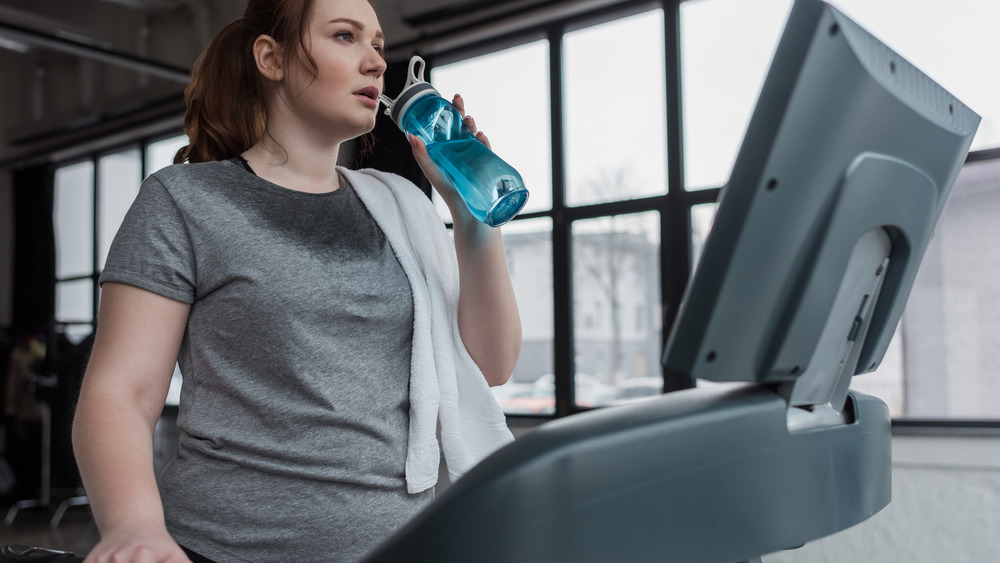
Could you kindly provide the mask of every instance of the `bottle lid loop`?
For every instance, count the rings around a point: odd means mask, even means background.
[[[424,73],[426,66],[425,62],[419,55],[414,55],[409,62],[407,82],[405,84],[404,89],[412,85],[417,82],[425,82]],[[414,72],[418,64],[419,66],[418,74]]]
[[[399,125],[399,121],[407,108],[418,98],[428,94],[439,95],[438,91],[423,79],[427,63],[418,55],[414,55],[409,62],[407,79],[400,94],[393,100],[383,95],[379,98],[387,107],[384,113],[389,116]]]

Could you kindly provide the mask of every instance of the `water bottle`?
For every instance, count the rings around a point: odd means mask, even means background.
[[[428,83],[423,78],[425,63],[419,56],[414,56],[409,62],[408,77],[403,89],[394,101],[383,95],[379,99],[388,107],[385,111],[403,132],[415,135],[425,143],[429,156],[456,188],[473,216],[489,226],[496,227],[508,222],[522,210],[528,198],[528,192],[519,173],[495,154],[466,127],[459,112]]]

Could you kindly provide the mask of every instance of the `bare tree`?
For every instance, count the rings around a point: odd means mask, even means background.
[[[624,372],[622,314],[621,283],[626,271],[626,263],[629,257],[626,244],[629,233],[625,226],[630,219],[626,216],[611,216],[602,219],[606,228],[586,235],[587,245],[574,252],[574,264],[591,278],[605,300],[609,305],[611,333],[611,371],[613,383],[619,383],[625,376]],[[624,199],[635,192],[630,180],[628,170],[624,168],[608,169],[582,186],[588,200],[605,201]]]

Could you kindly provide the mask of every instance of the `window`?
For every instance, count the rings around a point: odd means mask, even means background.
[[[94,299],[95,280],[93,276],[95,259],[94,244],[95,233],[94,204],[95,199],[94,162],[89,160],[58,168],[55,175],[53,219],[56,245],[56,274],[57,278],[55,302],[56,320],[63,324],[66,336],[72,343],[78,343],[91,333],[95,316]]]
[[[554,371],[553,268],[552,220],[546,217],[514,221],[504,227],[504,243],[507,251],[512,282],[518,302],[522,325],[522,349],[510,381],[502,387],[493,388],[498,399],[508,412],[515,414],[550,414],[554,412],[555,398],[551,379]]]
[[[571,31],[563,37],[566,188],[566,205],[581,205],[622,200],[666,193],[666,138],[663,49],[664,38],[662,10],[652,10],[631,16]]]
[[[56,233],[57,257],[56,274],[58,278],[68,278],[90,274],[93,270],[93,248],[92,244],[94,223],[93,218],[94,193],[93,186],[94,166],[92,161],[86,161],[59,168],[55,174],[54,203],[54,222]]]
[[[707,238],[712,226],[717,207],[717,203],[707,203],[693,206],[690,210],[691,230],[691,273],[693,274],[699,260]]]
[[[498,50],[470,57],[459,51],[436,56],[430,80],[445,97],[459,91],[498,154],[520,171],[531,194],[526,209],[503,230],[523,325],[524,347],[510,382],[493,391],[509,414],[566,414],[582,408],[614,404],[629,386],[629,398],[649,388],[649,396],[662,390],[662,372],[646,358],[659,357],[663,338],[661,311],[661,215],[667,191],[664,44],[664,11],[654,4],[624,15],[609,13],[504,40]],[[638,378],[658,378],[660,383],[651,386],[631,385]],[[552,75],[565,77],[559,84],[550,83]],[[443,205],[438,205],[444,219],[450,220]],[[622,106],[635,107],[635,112],[622,112]]]
[[[98,198],[99,206],[98,215],[98,266],[102,268],[115,235],[125,215],[138,192],[142,176],[142,163],[138,147],[119,152],[105,155],[98,159]]]
[[[577,379],[586,378],[592,382],[580,389],[589,394],[575,396],[577,406],[588,407],[613,404],[623,388],[634,387],[631,383],[636,377],[647,377],[647,366],[635,363],[637,357],[660,357],[663,334],[657,319],[660,301],[660,235],[659,214],[653,211],[627,215],[617,215],[574,221],[572,229],[572,283],[578,306],[573,307],[577,320],[574,332],[576,356],[574,372]],[[581,322],[578,316],[588,314],[581,296],[593,301],[594,323]],[[645,316],[637,323],[629,322],[636,307]]]
[[[654,0],[627,2],[498,38],[493,50],[485,43],[435,54],[431,78],[443,93],[461,92],[498,153],[522,173],[532,193],[528,209],[503,229],[524,324],[525,348],[512,382],[495,390],[508,413],[568,414],[587,406],[616,403],[694,384],[663,373],[659,363],[665,328],[697,264],[714,219],[718,194],[728,177],[791,5],[792,0]],[[955,5],[905,0],[830,0],[832,4],[870,30],[984,116],[970,160],[958,180],[894,340],[877,372],[854,378],[855,387],[883,398],[896,418],[1000,418],[1000,385],[990,379],[1000,307],[991,251],[1000,194],[1000,138],[1000,61],[994,57],[1000,38],[989,26],[1000,17],[1000,6],[988,0],[960,0]]]
[[[739,0],[694,0],[680,3],[681,44],[685,187],[690,190],[721,187],[727,181],[743,136],[791,5],[791,0],[761,0],[750,2]]]

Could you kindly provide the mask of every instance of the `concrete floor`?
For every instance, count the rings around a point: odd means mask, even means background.
[[[73,552],[80,556],[85,556],[99,540],[99,533],[87,506],[70,507],[55,529],[50,529],[50,521],[53,515],[53,510],[42,508],[33,508],[20,510],[9,527],[0,522],[0,545],[18,544],[43,547]],[[9,505],[0,505],[0,519],[8,514]]]

